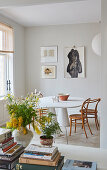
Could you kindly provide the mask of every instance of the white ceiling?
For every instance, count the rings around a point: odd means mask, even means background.
[[[80,1],[76,0],[72,0],[72,2],[65,2],[65,4],[62,0],[63,3],[54,3],[34,5],[22,4],[15,6],[11,4],[10,8],[9,5],[2,6],[0,10],[0,13],[22,25],[27,27],[32,26],[51,25],[70,24],[80,23],[84,23],[99,22],[101,19],[101,0],[84,0]]]

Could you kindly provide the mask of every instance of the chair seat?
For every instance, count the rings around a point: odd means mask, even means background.
[[[87,114],[95,115],[95,113],[96,113],[94,109],[87,109]],[[83,113],[86,113],[86,109],[83,109],[83,111],[82,109]],[[81,109],[80,111],[81,112]]]
[[[77,119],[78,120],[82,119],[82,118],[81,114],[73,114],[68,117],[72,119]],[[86,118],[85,114],[83,117]]]

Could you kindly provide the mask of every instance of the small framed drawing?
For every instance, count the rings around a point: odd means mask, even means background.
[[[57,46],[50,46],[48,47],[41,47],[41,62],[46,62],[44,63],[49,62],[51,63],[52,62],[57,62]]]
[[[85,68],[84,53],[84,46],[80,47],[75,47],[76,46],[72,47],[66,47],[64,51],[65,52],[64,56],[65,60],[64,73],[64,77],[67,78],[84,78],[85,76]]]
[[[46,65],[48,66],[45,65],[43,66],[41,66],[41,78],[48,79],[55,79],[56,77],[56,66],[54,66],[48,65],[50,66]]]

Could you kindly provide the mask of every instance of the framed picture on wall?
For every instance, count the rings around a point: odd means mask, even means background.
[[[41,78],[48,79],[55,79],[56,77],[56,66],[46,65],[42,66],[41,67]]]
[[[53,62],[57,62],[57,52],[58,54],[57,50],[57,46],[51,46],[47,47],[41,47],[41,62],[47,63],[48,62],[52,63]]]
[[[82,47],[77,47],[73,46],[75,47],[66,47],[64,50],[64,77],[67,78],[84,78],[85,76],[85,68],[84,53],[84,46]]]

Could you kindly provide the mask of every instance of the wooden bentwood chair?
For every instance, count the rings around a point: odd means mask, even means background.
[[[97,110],[98,106],[98,105],[101,100],[100,98],[96,99],[92,99],[94,100],[90,99],[89,98],[88,104],[89,102],[88,106],[87,113],[87,118],[94,118],[95,120],[95,122],[97,130],[98,130],[99,125],[98,118],[98,108]],[[86,111],[87,110],[83,109],[83,113],[87,112]],[[93,109],[93,107],[94,107],[94,108]]]
[[[48,114],[48,108],[39,108],[38,110],[37,108],[37,113],[36,113],[39,117],[43,117],[41,116]],[[34,118],[33,116],[33,120],[34,122]],[[29,124],[29,128],[30,130],[30,126]]]
[[[91,134],[92,134],[92,131],[91,130],[88,122],[87,113],[89,102],[90,99],[88,99],[84,101],[82,105],[81,110],[80,109],[81,114],[73,114],[69,116],[70,120],[70,135],[71,137],[72,124],[75,123],[75,134],[76,132],[76,125],[78,124],[82,124],[82,127],[85,133],[86,138],[88,138],[85,128],[85,125],[86,123],[89,129]],[[77,122],[78,121],[80,122]]]
[[[45,116],[48,112],[48,108],[40,108],[42,109],[38,109],[39,115],[41,118],[44,114]]]

